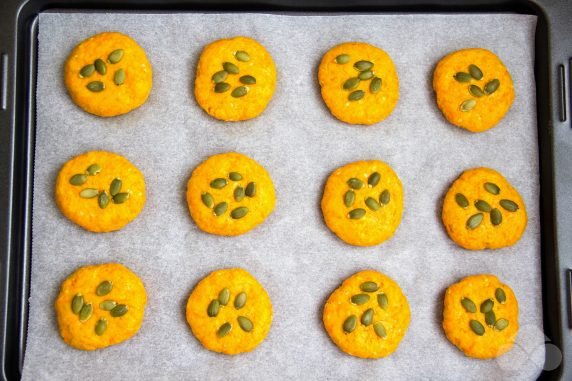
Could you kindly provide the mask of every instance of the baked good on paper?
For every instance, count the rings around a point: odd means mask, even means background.
[[[349,42],[335,46],[324,55],[319,67],[318,76],[322,97],[330,111],[336,118],[346,123],[355,124],[369,125],[382,121],[390,115],[395,107],[399,98],[399,82],[394,63],[386,52],[370,44],[358,42]]]
[[[388,277],[374,270],[366,270],[357,273],[345,280],[342,285],[331,294],[325,305],[323,313],[323,321],[325,329],[332,340],[341,350],[353,356],[365,358],[375,358],[386,357],[395,351],[406,332],[410,319],[410,311],[408,301],[397,283]]]
[[[263,222],[273,210],[276,201],[273,183],[268,173],[262,166],[252,159],[240,153],[230,152],[212,156],[198,166],[193,172],[188,182],[186,196],[191,216],[199,228],[208,233],[227,236],[236,236],[247,232]]]
[[[196,72],[195,85],[195,96],[198,103],[207,113],[217,119],[225,121],[239,121],[255,118],[264,111],[272,97],[276,86],[276,69],[272,58],[268,51],[256,40],[240,36],[232,38],[218,40],[206,46],[200,57]]]
[[[507,69],[498,57],[493,53],[485,49],[477,48],[456,51],[443,58],[438,64],[434,72],[433,83],[438,106],[447,120],[453,124],[473,132],[480,132],[485,131],[493,127],[503,118],[510,108],[515,97],[512,79]]]
[[[73,222],[92,232],[108,232],[121,229],[138,215],[146,202],[144,175],[136,167],[125,158],[117,154],[104,151],[90,151],[75,157],[64,164],[59,173],[56,181],[55,192],[56,203],[63,214]]]
[[[272,322],[272,306],[271,301],[267,293],[260,283],[246,270],[237,268],[214,271],[199,282],[193,290],[188,300],[186,311],[186,318],[194,335],[204,347],[212,351],[232,355],[250,351],[256,347],[264,340],[268,333]]]
[[[103,117],[109,117],[124,114],[142,105],[147,99],[150,93],[152,85],[152,68],[143,49],[129,36],[116,32],[105,32],[90,37],[76,46],[69,56],[65,64],[64,73],[65,84],[72,99],[79,107],[92,114]]]
[[[445,196],[442,213],[442,221],[450,238],[463,248],[472,250],[495,249],[513,245],[519,240],[525,230],[527,223],[527,214],[524,202],[519,194],[499,172],[489,168],[474,168],[466,171],[453,183]]]
[[[452,285],[446,290],[444,302],[443,319],[443,328],[448,339],[464,353],[470,357],[485,359],[497,357],[505,353],[511,349],[516,339],[518,331],[518,302],[513,292],[509,286],[500,282],[496,276],[488,274],[470,276]]]
[[[380,161],[372,160],[354,162],[337,169],[331,174],[326,183],[321,203],[322,212],[327,226],[341,239],[350,244],[360,246],[373,246],[391,238],[400,223],[403,210],[403,191],[401,182],[397,175],[389,165]]]
[[[137,333],[142,323],[146,301],[146,292],[142,281],[132,271],[117,262],[98,265],[86,266],[78,269],[63,282],[55,304],[56,315],[61,336],[68,345],[81,350],[93,350],[103,348],[126,341]]]

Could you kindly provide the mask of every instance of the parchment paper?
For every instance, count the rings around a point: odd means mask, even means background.
[[[24,380],[127,379],[472,379],[534,379],[541,370],[544,358],[541,307],[538,163],[533,48],[536,17],[521,15],[353,15],[187,14],[46,14],[40,16],[33,220],[33,248],[29,329],[24,371]],[[86,353],[67,346],[59,336],[53,306],[61,282],[80,265],[119,261],[137,273],[147,286],[148,304],[142,329],[131,341],[99,351]],[[147,104],[124,116],[106,119],[88,115],[72,103],[63,85],[63,64],[71,49],[80,41],[98,32],[115,30],[130,34],[146,51],[153,66],[153,89]],[[320,321],[324,300],[347,276],[368,267],[389,275],[401,285],[411,305],[411,326],[396,352],[386,359],[364,360],[344,354],[330,341]],[[211,236],[199,230],[190,218],[184,196],[187,181],[193,169],[209,155],[233,150],[249,155],[267,168],[275,183],[277,203],[274,213],[256,230],[235,238]],[[56,208],[53,192],[57,172],[70,157],[92,149],[106,149],[126,156],[145,174],[148,202],[139,217],[120,232],[101,234],[88,233],[66,219]],[[185,320],[184,307],[192,287],[212,270],[236,266],[246,268],[266,287],[274,306],[274,321],[267,339],[253,352],[233,357],[207,352],[193,336]],[[388,162],[404,182],[405,210],[399,229],[390,241],[372,248],[352,247],[342,242],[324,225],[319,206],[326,177],[336,168],[352,161],[375,158]],[[192,90],[196,64],[203,47],[213,40],[238,35],[253,36],[269,49],[279,71],[276,94],[265,112],[255,120],[239,123],[224,123],[207,116],[195,102]],[[447,236],[439,219],[442,199],[449,185],[464,169],[485,165],[499,170],[521,192],[529,211],[529,225],[519,244],[503,250],[471,252],[458,248]],[[388,120],[370,127],[346,125],[332,117],[320,98],[316,69],[322,55],[335,44],[353,40],[369,42],[386,50],[395,62],[399,76],[401,99]],[[485,47],[499,54],[513,76],[517,98],[504,120],[489,133],[471,134],[449,124],[437,109],[431,85],[434,66],[448,52],[467,47]],[[521,329],[513,351],[495,360],[484,361],[467,358],[447,340],[441,327],[443,290],[466,275],[491,272],[512,286],[519,300]]]

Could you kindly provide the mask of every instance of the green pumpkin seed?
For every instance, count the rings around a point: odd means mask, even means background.
[[[229,179],[233,181],[239,181],[243,179],[243,177],[240,173],[236,172],[230,172],[229,175]]]
[[[350,78],[345,81],[343,85],[343,89],[347,90],[351,90],[355,88],[359,85],[360,81],[360,79],[356,77],[352,78]]]
[[[210,182],[210,187],[216,189],[220,189],[224,188],[227,184],[228,183],[226,179],[224,178],[216,178]]]
[[[253,182],[249,182],[251,183],[248,183],[246,188],[245,191],[245,195],[251,198],[255,196],[256,194],[256,184]]]
[[[455,196],[455,200],[458,205],[463,208],[465,208],[469,206],[469,202],[465,196],[461,193],[457,193]]]
[[[495,208],[491,210],[490,217],[491,223],[493,226],[497,226],[501,224],[502,220],[502,214],[499,209]]]
[[[463,112],[467,112],[471,110],[476,106],[477,102],[475,99],[470,99],[463,101],[460,106],[460,110]]]
[[[242,308],[245,306],[247,299],[247,294],[244,292],[240,292],[235,298],[234,302],[234,306],[237,310]]]
[[[454,79],[459,82],[464,83],[470,82],[471,78],[471,76],[469,73],[463,72],[459,72],[454,75]]]
[[[245,62],[246,62],[250,61],[250,57],[248,53],[245,51],[238,51],[235,53],[235,57],[238,61]]]
[[[73,297],[71,305],[72,312],[75,314],[78,314],[81,310],[84,304],[84,299],[82,295],[78,293]]]
[[[102,75],[105,75],[107,71],[107,66],[104,61],[98,58],[94,61],[94,65],[97,72]]]
[[[348,95],[348,100],[351,101],[356,101],[361,99],[365,96],[365,92],[361,90],[357,90],[352,92]]]
[[[353,332],[356,327],[357,323],[357,317],[354,315],[352,315],[345,319],[345,320],[343,324],[343,328],[344,332],[349,333]]]
[[[374,75],[372,71],[371,70],[367,70],[362,72],[358,75],[358,78],[361,80],[368,80],[374,77]]]
[[[374,65],[372,62],[364,60],[359,60],[361,61],[357,61],[354,65],[354,68],[361,72],[366,71],[371,69]]]
[[[225,71],[223,70],[215,73],[211,78],[214,83],[217,84],[221,83],[225,81],[228,75],[229,74]]]
[[[478,200],[475,202],[475,206],[479,211],[486,212],[490,212],[492,208],[491,207],[486,201],[482,200]]]
[[[479,213],[472,215],[467,221],[466,226],[467,228],[472,230],[476,228],[480,225],[483,220],[484,215],[482,214],[484,213]]]
[[[518,204],[510,200],[506,199],[502,199],[499,203],[501,207],[510,212],[516,212],[519,208]]]
[[[128,306],[124,304],[118,304],[110,311],[110,315],[113,317],[120,317],[124,315],[128,312]]]
[[[83,185],[87,180],[87,175],[83,174],[76,174],[72,176],[69,181],[70,183],[71,184],[75,186]]]
[[[372,210],[373,211],[377,211],[380,209],[380,205],[379,204],[374,198],[370,197],[368,197],[365,201],[366,206]]]
[[[236,188],[233,193],[235,201],[239,202],[243,200],[245,196],[245,192],[243,187],[240,186]]]
[[[381,175],[377,172],[373,172],[368,178],[368,185],[371,187],[375,187],[379,182],[381,178]]]
[[[213,212],[216,217],[220,216],[224,214],[228,208],[228,203],[226,202],[221,202],[214,207]]]
[[[365,281],[367,282],[363,282],[360,286],[360,289],[365,292],[371,293],[377,291],[379,288],[378,284],[372,281]]]
[[[476,306],[472,300],[466,297],[465,297],[461,299],[461,303],[463,307],[466,311],[467,312],[471,313],[475,313],[477,310]]]
[[[80,191],[79,196],[82,198],[90,199],[98,196],[99,192],[97,189],[91,188],[87,188]]]
[[[114,196],[120,192],[122,186],[122,182],[120,179],[116,178],[111,182],[110,187],[110,192],[111,196]]]
[[[100,309],[104,310],[105,311],[109,311],[116,307],[117,303],[115,301],[111,300],[105,300],[99,304]]]
[[[498,320],[497,320],[494,326],[494,328],[498,330],[499,331],[501,331],[508,327],[509,323],[510,322],[506,319],[502,318]]]
[[[231,215],[232,218],[235,219],[240,219],[246,216],[246,215],[249,211],[250,210],[246,207],[239,207],[232,210]]]
[[[109,54],[108,59],[109,63],[114,64],[120,62],[124,55],[124,50],[122,49],[116,49]]]
[[[369,301],[370,297],[368,294],[355,294],[357,295],[353,295],[350,299],[353,304],[360,305],[367,303]]]
[[[114,74],[114,83],[118,86],[122,85],[125,82],[126,78],[126,73],[124,69],[123,68],[116,70],[116,72]]]
[[[102,318],[98,320],[95,326],[95,331],[96,335],[101,336],[103,335],[107,328],[107,320]]]
[[[237,319],[239,325],[242,330],[246,332],[251,332],[253,329],[253,324],[251,320],[244,316],[238,316]]]
[[[485,323],[489,326],[494,326],[496,322],[496,316],[493,310],[489,311],[490,312],[485,313]]]
[[[130,195],[129,193],[123,192],[121,193],[119,193],[112,198],[114,203],[117,204],[121,204],[128,200]]]
[[[494,195],[498,195],[500,193],[500,189],[495,183],[487,182],[484,185],[484,189],[488,192]]]
[[[374,312],[373,308],[369,308],[362,314],[361,321],[362,324],[367,327],[368,326],[372,324],[372,323]]]
[[[382,83],[382,79],[378,77],[374,77],[370,83],[369,89],[372,94],[374,94],[378,93],[381,89]]]
[[[227,288],[223,288],[220,292],[218,296],[218,300],[220,304],[221,305],[226,306],[228,303],[230,299],[230,290]]]
[[[224,64],[223,62],[223,67],[226,72],[230,74],[239,74],[239,68],[234,64],[230,62],[225,62]]]
[[[501,288],[497,288],[495,291],[495,296],[497,300],[500,304],[504,304],[506,301],[506,295],[503,289]]]
[[[383,205],[387,205],[390,201],[390,194],[389,190],[385,189],[380,195],[380,197],[379,199],[381,204]]]
[[[93,92],[100,92],[104,90],[105,86],[103,82],[99,81],[94,81],[90,82],[86,85],[87,89]]]
[[[203,192],[201,196],[201,199],[204,205],[208,208],[212,208],[214,204],[214,200],[213,196],[209,193],[207,192]]]
[[[355,178],[350,178],[347,182],[348,186],[353,189],[357,189],[356,190],[360,189],[364,186],[363,182],[359,179]]]
[[[493,79],[486,84],[484,88],[485,93],[489,95],[493,93],[498,89],[500,85],[500,81],[497,79]]]
[[[84,304],[81,309],[79,313],[79,318],[80,322],[84,322],[88,320],[92,315],[93,311],[93,307],[91,303],[87,304]]]
[[[366,213],[366,211],[365,210],[361,208],[358,208],[351,211],[350,211],[348,215],[350,219],[360,219],[364,217]]]
[[[350,56],[347,54],[340,54],[335,58],[335,62],[338,64],[345,64],[349,62],[350,60]]]
[[[88,175],[93,176],[97,174],[101,171],[101,166],[96,163],[94,163],[88,167],[86,171],[87,171]]]
[[[469,66],[469,72],[472,77],[477,80],[481,80],[483,78],[483,74],[480,68],[477,66],[473,64],[472,64],[470,65]]]
[[[349,190],[345,193],[344,198],[344,203],[346,207],[350,207],[354,204],[355,200],[355,192],[351,190]]]
[[[375,323],[374,324],[374,331],[378,337],[382,338],[382,339],[386,337],[387,335],[386,330],[382,323],[381,322],[377,322]]]
[[[112,282],[106,280],[106,281],[101,282],[96,289],[96,294],[99,296],[104,296],[108,294],[112,291],[113,285],[112,287]]]
[[[388,306],[388,298],[386,294],[384,293],[379,293],[377,296],[377,300],[379,307],[383,309],[383,310],[387,310]]]
[[[486,313],[492,310],[494,306],[494,301],[490,299],[486,299],[488,300],[483,301],[480,306],[480,312],[482,313]]]
[[[217,83],[214,88],[215,93],[223,93],[229,90],[231,86],[228,83],[224,82],[219,82],[221,83]]]
[[[220,303],[217,299],[213,299],[209,304],[207,310],[207,315],[210,317],[215,317],[218,315],[220,308]]]
[[[225,337],[231,331],[232,327],[233,326],[229,323],[227,322],[222,325],[219,328],[217,332],[217,336],[220,338]]]
[[[90,76],[94,73],[95,69],[95,67],[93,64],[90,64],[83,66],[79,73],[80,78],[85,78]]]
[[[485,93],[483,91],[479,86],[473,84],[469,86],[469,90],[470,94],[476,97],[480,97],[485,96]]]
[[[247,85],[251,85],[256,84],[256,78],[250,75],[244,75],[246,76],[241,76],[239,79],[240,83]]]
[[[471,330],[477,335],[480,336],[484,335],[485,331],[485,329],[484,327],[479,321],[475,320],[471,320],[469,325],[470,325]]]
[[[231,96],[237,98],[242,97],[246,95],[248,91],[247,87],[243,86],[241,86],[236,88],[231,92]]]

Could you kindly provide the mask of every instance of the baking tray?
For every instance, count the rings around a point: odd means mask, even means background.
[[[119,10],[184,12],[203,11],[234,12],[255,11],[301,13],[317,12],[346,13],[350,12],[401,13],[502,12],[532,14],[538,17],[535,46],[535,67],[540,170],[540,193],[543,316],[546,350],[544,369],[538,379],[549,380],[572,380],[572,312],[572,238],[567,235],[567,227],[572,225],[572,196],[566,193],[572,182],[572,124],[570,115],[572,86],[570,80],[572,73],[572,2],[565,0],[508,1],[478,0],[455,1],[451,0],[361,0],[349,2],[342,0],[306,0],[301,4],[285,0],[236,1],[150,0],[107,0],[101,1],[1,0],[0,5],[0,179],[4,180],[0,188],[0,353],[3,380],[20,379],[26,339],[31,249],[31,222],[35,125],[35,86],[37,43],[37,21],[40,13],[48,10],[115,11]]]

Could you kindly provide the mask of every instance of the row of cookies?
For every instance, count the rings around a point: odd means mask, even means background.
[[[73,101],[84,110],[97,116],[108,117],[124,114],[142,105],[148,98],[152,85],[152,67],[143,49],[131,37],[115,32],[105,32],[93,36],[77,45],[67,59],[64,70],[65,84]],[[202,109],[217,119],[225,121],[240,121],[256,117],[264,111],[272,97],[276,86],[276,67],[270,54],[260,43],[248,37],[234,37],[213,42],[205,47],[198,62],[194,86],[195,98]],[[324,55],[319,66],[318,77],[322,98],[332,114],[341,121],[352,124],[370,125],[382,121],[392,113],[399,99],[399,81],[396,68],[389,55],[380,48],[361,42],[349,42],[335,46]],[[486,131],[496,125],[510,109],[514,98],[514,91],[511,76],[501,60],[493,53],[485,49],[475,48],[452,52],[439,62],[434,72],[433,83],[438,107],[452,124],[474,132]]]
[[[217,235],[234,236],[246,233],[264,221],[274,209],[276,197],[272,180],[267,171],[253,159],[238,153],[231,152],[212,156],[195,168],[188,182],[186,197],[191,216],[199,228],[206,232]],[[117,154],[101,151],[91,151],[73,158],[62,167],[56,181],[56,203],[64,215],[87,230],[95,232],[107,232],[120,229],[136,217],[142,209],[146,200],[144,175],[127,159]],[[326,225],[342,240],[352,245],[363,246],[377,245],[392,237],[400,223],[403,210],[403,188],[400,179],[389,165],[376,159],[351,163],[337,169],[329,176],[324,189],[321,206]],[[519,194],[501,174],[489,168],[475,168],[466,171],[455,181],[445,195],[442,210],[442,221],[450,238],[463,248],[474,250],[500,248],[512,245],[520,239],[527,225],[527,215],[524,202]]]
[[[142,324],[147,297],[143,282],[125,266],[116,262],[82,267],[69,276],[62,284],[55,306],[60,333],[64,341],[72,347],[83,350],[95,350],[123,342],[136,334]],[[323,325],[333,342],[344,352],[362,358],[382,358],[394,352],[405,335],[410,321],[410,309],[408,301],[398,284],[387,276],[373,270],[365,270],[350,276],[329,297],[323,309]],[[271,298],[261,284],[247,270],[235,268],[214,271],[199,282],[189,296],[186,307],[186,319],[195,337],[209,350],[232,355],[251,351],[263,341],[269,332],[273,317]],[[442,324],[447,338],[468,356],[483,359],[496,357],[510,350],[518,334],[518,302],[512,290],[492,274],[470,276],[451,286],[445,292]]]

